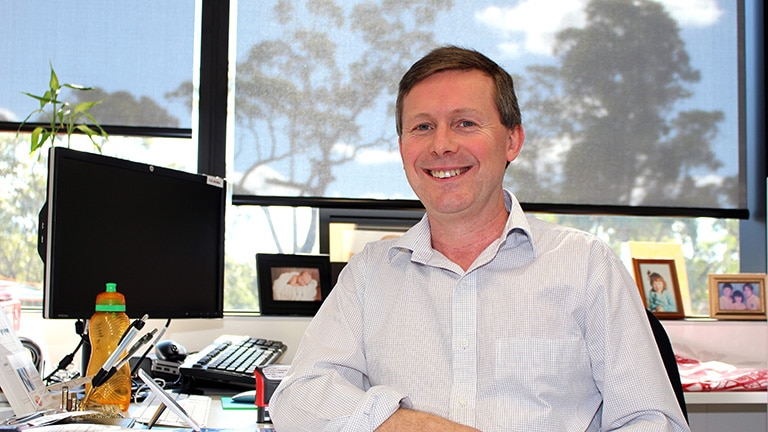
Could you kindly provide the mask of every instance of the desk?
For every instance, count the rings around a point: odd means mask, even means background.
[[[765,406],[768,401],[768,393],[764,392],[686,392],[685,396],[688,407],[692,425],[696,424],[696,430],[707,430],[706,425],[714,420],[706,418],[714,414],[727,417],[729,424],[741,424],[745,426],[743,430],[765,430]],[[212,400],[207,424],[209,428],[232,428],[247,431],[258,431],[259,425],[255,424],[256,410],[223,410],[221,406],[221,399],[217,396],[211,396]],[[736,410],[732,415],[727,409],[729,406]]]
[[[687,406],[688,405],[715,404],[736,404],[743,405],[758,404],[766,405],[768,402],[768,392],[763,391],[759,392],[722,391],[720,392],[712,391],[714,392],[686,392],[684,393]]]
[[[722,431],[765,432],[767,427],[766,420],[766,404],[768,400],[768,395],[765,391],[755,392],[723,391],[719,392],[686,392],[685,396],[691,431]]]
[[[204,427],[207,429],[221,429],[229,431],[240,431],[245,432],[268,431],[272,430],[270,424],[260,424],[256,423],[257,417],[257,411],[246,409],[222,409],[221,396],[212,395],[210,408],[208,414],[208,419]],[[160,431],[169,428],[158,426],[151,429]],[[140,429],[144,426],[138,423],[135,428]],[[136,408],[132,406],[131,413]]]
[[[258,431],[260,426],[263,428],[270,427],[272,425],[260,425],[256,423],[257,417],[257,410],[235,409],[223,410],[221,403],[221,397],[217,396],[211,396],[211,404],[207,424],[207,428],[226,428],[239,429],[245,431]]]

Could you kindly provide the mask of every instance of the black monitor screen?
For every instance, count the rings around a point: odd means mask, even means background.
[[[106,282],[116,282],[118,292],[125,294],[128,315],[133,318],[148,314],[150,318],[209,318],[223,316],[224,235],[226,195],[225,182],[219,178],[195,174],[94,154],[56,147],[50,151],[47,202],[41,212],[39,232],[41,256],[45,264],[43,317],[86,319],[93,313],[96,294],[104,290]]]

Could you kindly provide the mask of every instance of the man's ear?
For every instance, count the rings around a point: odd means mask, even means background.
[[[522,148],[525,138],[525,134],[522,125],[518,125],[508,131],[507,156],[507,161],[508,163],[514,160],[519,154]]]

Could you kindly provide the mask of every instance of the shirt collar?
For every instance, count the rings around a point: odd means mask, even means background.
[[[427,262],[433,254],[433,250],[431,244],[431,236],[429,225],[428,215],[425,214],[422,219],[392,244],[389,250],[388,256],[390,260],[399,252],[408,252],[412,253],[412,260],[419,262]],[[529,222],[519,202],[513,193],[506,189],[503,190],[505,206],[509,214],[508,218],[506,222],[505,229],[500,238],[500,243],[504,243],[514,233],[519,233],[525,237],[516,241],[522,240],[531,244],[531,248],[533,248],[533,240],[530,227]]]
[[[524,234],[525,234],[531,242],[532,238],[529,222],[522,208],[514,194],[506,189],[503,190],[504,196],[505,206],[510,215],[507,220],[503,237],[507,237],[512,231],[519,230]]]

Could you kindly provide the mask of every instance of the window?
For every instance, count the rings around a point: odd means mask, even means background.
[[[507,183],[525,203],[728,209],[744,209],[743,146],[739,136],[739,11],[735,2],[706,1],[693,10],[668,1],[611,1],[567,2],[556,8],[545,2],[522,0],[499,6],[497,2],[479,1],[458,4],[423,2],[390,3],[384,2],[280,1],[238,2],[234,108],[233,165],[227,169],[238,194],[362,198],[415,198],[401,172],[393,115],[397,81],[412,62],[437,45],[451,44],[476,48],[494,59],[515,76],[528,139],[520,158],[509,168]]]
[[[157,2],[147,0],[100,3],[78,0],[54,4],[49,2],[0,0],[0,27],[4,40],[14,40],[0,48],[6,61],[0,65],[0,120],[3,124],[0,135],[0,210],[2,214],[0,228],[0,299],[17,299],[25,307],[40,307],[43,263],[37,255],[37,217],[44,200],[47,169],[47,151],[41,151],[38,157],[29,154],[29,134],[15,135],[19,124],[39,103],[23,93],[43,94],[49,82],[50,67],[54,68],[61,82],[92,86],[93,90],[85,92],[63,91],[59,98],[73,103],[86,100],[101,101],[91,112],[110,134],[110,139],[103,147],[103,154],[194,172],[198,170],[198,146],[192,141],[195,47],[198,13],[195,2],[176,0]],[[84,136],[75,136],[71,147],[81,150],[96,151]],[[31,117],[30,122],[45,121],[39,117]]]
[[[192,87],[195,52],[195,4],[189,1],[172,0],[159,3],[148,0],[102,3],[77,0],[54,6],[44,1],[24,1],[0,0],[3,15],[0,21],[6,40],[14,40],[1,49],[6,59],[14,59],[0,64],[2,108],[0,120],[20,121],[37,106],[37,102],[23,93],[41,94],[48,84],[50,62],[63,82],[87,85],[95,88],[83,97],[103,102],[92,111],[97,120],[103,125],[189,129],[192,123]]]
[[[257,1],[184,0],[95,3],[77,0],[52,7],[47,2],[0,0],[0,32],[15,42],[0,49],[8,60],[0,65],[0,231],[0,296],[6,285],[33,307],[43,268],[35,252],[37,213],[43,198],[45,159],[29,158],[26,137],[16,138],[17,125],[36,103],[21,92],[39,93],[47,84],[50,61],[62,81],[93,86],[92,99],[104,101],[95,114],[112,136],[104,153],[180,169],[225,175],[233,187],[233,204],[228,210],[225,306],[230,313],[258,311],[254,254],[260,252],[319,253],[319,208],[338,206],[385,209],[418,206],[400,166],[394,123],[394,103],[397,81],[411,63],[434,46],[450,43],[477,48],[499,62],[515,76],[528,139],[521,156],[508,170],[507,184],[529,208],[542,217],[594,232],[619,250],[625,240],[678,241],[684,246],[695,313],[706,312],[706,272],[765,272],[765,151],[759,128],[765,113],[753,90],[764,86],[761,59],[760,7],[753,2],[703,1],[691,6],[674,1],[586,0],[543,10],[544,3],[528,0],[463,2]]]
[[[710,0],[692,6],[670,1],[591,1],[563,3],[560,7],[530,0],[503,2],[474,1],[470,3],[279,1],[238,2],[231,19],[237,22],[236,47],[231,54],[234,73],[228,177],[234,183],[235,203],[245,211],[270,216],[271,205],[293,202],[316,207],[333,206],[336,199],[360,200],[374,207],[388,207],[392,200],[415,200],[402,172],[393,119],[397,81],[413,61],[437,45],[452,44],[476,48],[499,62],[515,77],[528,139],[520,156],[508,169],[506,183],[530,211],[544,212],[541,217],[594,232],[619,250],[627,240],[680,241],[686,255],[694,314],[708,314],[706,273],[739,272],[739,221],[746,213],[746,150],[742,128],[743,112],[740,27],[744,24],[741,3]],[[260,234],[250,234],[252,252],[276,246],[270,220],[285,220],[282,212],[263,219]],[[289,252],[316,252],[316,244],[293,239],[277,246]],[[316,215],[292,219],[297,232],[310,232]]]

